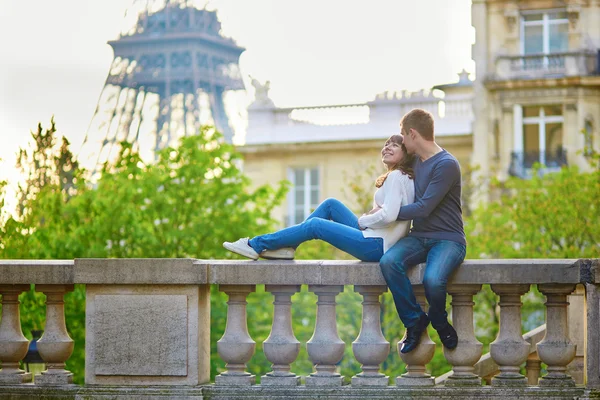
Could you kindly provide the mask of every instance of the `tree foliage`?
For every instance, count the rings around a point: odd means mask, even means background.
[[[573,258],[596,257],[600,250],[600,227],[597,223],[600,219],[600,174],[598,170],[590,172],[580,172],[577,167],[566,167],[557,172],[542,174],[540,170],[536,171],[530,180],[512,178],[503,183],[496,182],[493,189],[501,191],[499,198],[475,210],[472,217],[466,222],[466,234],[470,237],[467,258]]]
[[[251,191],[249,179],[237,167],[241,157],[231,145],[224,143],[220,134],[209,128],[203,128],[200,134],[183,139],[177,148],[167,148],[160,152],[155,163],[145,164],[131,145],[123,142],[116,162],[105,164],[100,178],[92,188],[83,181],[83,173],[74,161],[65,140],[60,148],[55,146],[55,124],[44,133],[40,125],[30,151],[22,151],[19,163],[22,171],[27,171],[27,184],[20,188],[21,210],[18,216],[7,216],[1,223],[2,240],[0,258],[23,259],[67,259],[97,257],[159,257],[228,258],[233,256],[221,247],[224,240],[265,232],[272,229],[271,209],[281,201],[287,189],[284,182],[275,187],[263,186]],[[68,362],[68,368],[75,373],[76,382],[83,382],[84,318],[85,302],[84,287],[77,285],[76,290],[66,296],[67,327],[76,345],[76,351]],[[43,294],[31,291],[20,296],[24,333],[31,338],[30,330],[44,328]],[[225,327],[225,302],[222,294],[213,287],[212,306],[213,326]],[[213,375],[221,364],[215,360]],[[211,342],[216,344],[217,336]]]

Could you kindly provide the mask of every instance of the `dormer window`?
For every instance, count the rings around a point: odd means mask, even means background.
[[[568,50],[568,40],[569,22],[566,10],[552,10],[542,12],[538,11],[524,12],[521,15],[521,51],[523,55],[544,55],[564,52]]]

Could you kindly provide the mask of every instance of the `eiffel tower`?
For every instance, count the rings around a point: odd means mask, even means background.
[[[224,96],[228,91],[245,90],[239,68],[239,56],[245,49],[237,45],[233,40],[222,35],[220,22],[215,11],[195,7],[190,0],[149,0],[141,2],[136,0],[134,4],[146,3],[138,8],[133,26],[121,34],[117,40],[107,41],[114,51],[114,57],[83,142],[79,158],[84,162],[94,163],[94,174],[104,162],[114,157],[120,141],[128,141],[139,148],[141,142],[147,143],[148,152],[153,153],[175,143],[180,137],[197,133],[202,122],[212,124],[224,135],[226,141],[231,142],[233,134],[225,108]]]

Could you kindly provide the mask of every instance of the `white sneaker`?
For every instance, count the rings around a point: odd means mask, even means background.
[[[223,247],[230,251],[243,256],[256,260],[259,258],[259,254],[249,245],[249,239],[248,237],[242,238],[234,242],[224,242]]]
[[[295,255],[295,249],[290,247],[282,248],[274,250],[265,250],[260,253],[260,257],[265,259],[274,260],[282,259],[283,260],[293,260]]]

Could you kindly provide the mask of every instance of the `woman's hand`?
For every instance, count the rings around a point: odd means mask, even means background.
[[[362,215],[369,215],[373,214],[378,211],[381,210],[381,207],[378,206],[369,211],[365,214]]]
[[[364,213],[361,217],[361,218],[365,216],[370,215],[382,209],[378,206],[374,208],[366,213]],[[364,230],[368,228],[360,225],[360,223],[359,221],[359,226],[360,230]],[[360,218],[359,220],[360,221]]]

